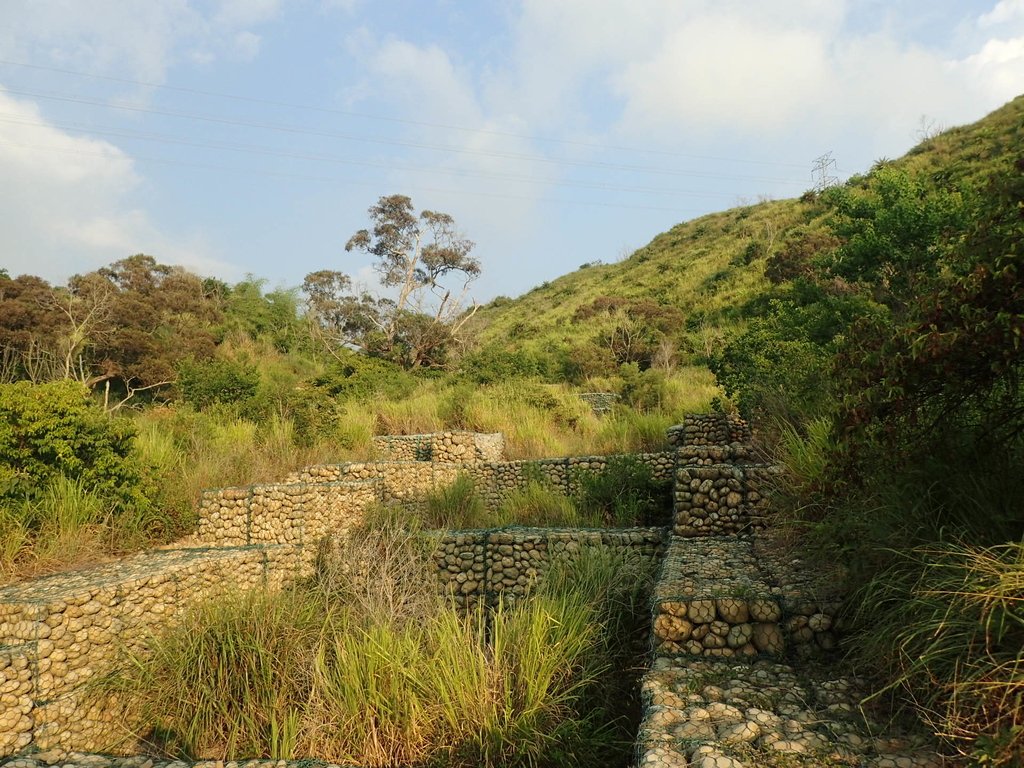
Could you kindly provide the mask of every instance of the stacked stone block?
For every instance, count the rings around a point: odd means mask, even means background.
[[[767,579],[778,586],[784,617],[783,630],[795,655],[805,656],[820,651],[832,651],[838,646],[838,636],[842,632],[841,597],[835,585],[843,580],[841,574],[833,569],[829,570],[820,565],[812,567],[782,544],[772,532],[768,531],[753,540],[752,545],[755,558]]]
[[[553,559],[572,556],[583,549],[600,546],[631,551],[656,563],[665,550],[665,531],[661,528],[638,528],[611,530],[550,529],[511,527],[492,531],[464,531],[448,532],[440,541],[434,555],[443,592],[451,597],[457,605],[470,608],[482,603],[491,607],[502,599],[516,598],[525,595],[533,583],[547,571]]]
[[[748,445],[752,442],[751,430],[746,422],[737,416],[724,414],[685,415],[683,423],[669,428],[667,432],[667,438],[670,445],[675,447],[686,446],[727,446],[735,444]]]
[[[489,461],[501,461],[504,456],[504,436],[500,433],[489,434],[455,431],[430,434],[374,437],[372,443],[375,456],[382,460],[404,462],[411,461],[449,463],[464,465]]]
[[[767,491],[779,469],[771,465],[755,463],[755,454],[747,424],[737,417],[720,414],[686,416],[683,424],[668,429],[668,442],[676,447],[676,464],[674,490],[674,534],[685,537],[720,536],[760,529],[765,526],[768,508]]]
[[[361,519],[366,508],[378,499],[379,491],[376,483],[361,481],[295,484],[261,485],[238,488],[227,488],[203,492],[199,505],[199,521],[196,534],[184,543],[191,546],[240,546],[256,544],[286,544],[295,548],[295,554],[306,567],[311,566],[318,542],[327,535],[343,535]]]
[[[0,643],[0,757],[15,754],[29,745],[32,739],[34,702],[33,697],[34,672],[37,666],[36,643],[19,643],[11,645]]]
[[[141,651],[150,634],[161,630],[196,601],[227,593],[265,588],[280,580],[282,571],[295,562],[284,546],[153,551],[80,572],[60,574],[0,588],[0,680],[4,680],[2,722],[13,721],[0,737],[0,756],[13,754],[30,745],[39,749],[111,750],[120,747],[128,736],[125,726],[129,714],[122,711],[116,699],[100,697],[87,684],[113,669],[125,653]]]
[[[578,397],[587,404],[595,415],[602,416],[612,411],[614,407],[619,400],[619,396],[614,393],[608,392],[592,392],[588,393],[580,393]]]
[[[769,465],[733,464],[687,465],[677,467],[674,491],[674,534],[686,537],[717,536],[764,528],[769,507],[765,489],[780,469]]]
[[[802,575],[803,569],[784,559],[784,547],[775,546],[765,532],[769,507],[767,492],[781,468],[752,462],[755,452],[749,442],[750,432],[742,420],[722,415],[688,416],[683,424],[670,429],[670,441],[677,445],[672,539],[656,589],[653,632],[655,652],[665,655],[736,656],[779,655],[785,651],[803,653],[835,647],[834,623],[840,602]],[[713,440],[730,441],[715,445]]]
[[[781,625],[782,613],[778,590],[769,585],[760,572],[749,541],[735,538],[707,538],[696,540],[673,537],[664,561],[660,578],[655,588],[653,618],[654,651],[658,655],[678,655],[724,657],[781,654],[786,647]]]

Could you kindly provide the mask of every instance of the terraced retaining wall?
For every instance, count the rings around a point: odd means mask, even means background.
[[[150,634],[165,627],[197,601],[237,591],[280,588],[283,581],[294,574],[299,562],[295,547],[281,545],[151,551],[83,571],[58,574],[0,588],[0,723],[0,757],[12,755],[26,748],[101,751],[134,746],[124,728],[125,719],[115,698],[97,698],[89,694],[89,683],[113,668],[125,653],[141,651]]]
[[[578,456],[525,461],[483,462],[469,465],[432,462],[361,462],[311,466],[289,476],[285,482],[309,484],[355,481],[378,481],[378,499],[385,502],[414,503],[436,489],[448,486],[461,474],[472,477],[478,491],[488,505],[496,507],[512,492],[521,487],[532,477],[538,477],[567,493],[575,491],[575,480],[579,472],[600,472],[607,468],[611,456]],[[650,467],[653,479],[661,481],[673,481],[677,455],[673,451],[629,455]]]
[[[476,433],[460,431],[450,431],[441,433],[400,436],[379,436],[371,438],[374,454],[378,459],[385,461],[414,461],[465,464],[492,461],[501,461],[504,457],[504,436],[500,433]]]
[[[631,550],[652,561],[657,561],[664,552],[666,537],[665,528],[643,528],[587,530],[508,527],[496,530],[448,531],[440,540],[434,554],[442,589],[459,606],[471,608],[479,604],[494,605],[503,597],[518,597],[526,594],[533,582],[547,571],[553,558],[566,557],[589,547],[605,546],[610,548]]]
[[[718,536],[765,527],[769,506],[768,489],[780,471],[776,466],[761,464],[713,464],[709,465],[682,465],[676,469],[674,489],[674,534],[685,537]]]
[[[593,413],[598,416],[604,415],[612,411],[614,407],[619,401],[619,395],[609,392],[590,392],[588,393],[579,393],[579,398],[589,405]]]
[[[380,497],[377,483],[370,481],[272,484],[204,491],[198,505],[199,522],[195,534],[187,540],[187,544],[211,546],[237,546],[259,544],[285,544],[298,547],[307,560],[312,556],[319,541],[328,534],[343,536],[361,518],[365,508]]]
[[[752,433],[747,423],[738,416],[723,414],[692,414],[684,417],[683,423],[670,427],[667,431],[668,444],[674,447],[689,446],[700,446],[723,447],[736,444],[748,446],[752,443]]]

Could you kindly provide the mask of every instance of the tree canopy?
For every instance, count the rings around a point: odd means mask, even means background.
[[[451,215],[424,209],[418,216],[409,197],[402,195],[382,196],[368,211],[373,228],[359,230],[346,242],[345,251],[360,251],[375,257],[374,267],[386,292],[382,296],[356,287],[346,273],[326,269],[307,275],[302,288],[308,299],[311,320],[323,339],[334,348],[353,347],[411,368],[440,366],[476,306],[465,312],[469,284],[481,273],[480,263],[469,255],[475,244],[460,234]]]

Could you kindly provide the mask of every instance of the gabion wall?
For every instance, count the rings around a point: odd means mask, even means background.
[[[504,457],[504,436],[500,433],[489,434],[455,431],[439,433],[401,436],[379,436],[371,439],[375,456],[384,461],[412,461],[467,464],[489,461],[501,461]]]
[[[602,546],[633,551],[648,559],[657,560],[665,549],[666,533],[664,528],[637,528],[612,530],[551,529],[511,527],[497,530],[450,531],[440,540],[434,555],[443,591],[459,606],[471,608],[482,602],[490,607],[503,597],[518,597],[526,594],[531,584],[547,570],[553,558],[572,555],[584,548]]]
[[[609,392],[590,392],[588,393],[580,393],[579,398],[589,405],[592,411],[596,415],[601,416],[612,411],[619,399],[617,394]]]
[[[523,486],[532,477],[539,477],[567,493],[575,491],[574,480],[578,472],[600,472],[607,468],[611,456],[579,456],[536,460],[486,462],[470,465],[417,462],[366,462],[311,466],[289,476],[285,482],[301,484],[317,484],[344,481],[378,481],[378,498],[385,502],[414,503],[434,490],[451,485],[461,473],[473,479],[477,490],[491,508],[497,507],[510,493]],[[661,481],[673,481],[677,453],[671,451],[630,455],[650,468],[653,479]]]
[[[297,547],[306,565],[311,564],[317,543],[326,535],[344,535],[361,518],[367,506],[377,500],[379,493],[376,483],[364,482],[345,482],[263,485],[207,491],[202,494],[199,504],[199,521],[196,534],[182,544],[193,546],[237,546],[259,544],[287,544]]]
[[[0,588],[0,677],[4,707],[0,711],[0,758],[27,748],[102,751],[135,748],[125,727],[131,716],[120,709],[115,699],[100,698],[87,687],[96,677],[112,670],[126,652],[140,651],[151,632],[166,627],[197,601],[237,591],[279,587],[299,564],[293,547],[255,547],[152,551],[84,571],[55,575]]]
[[[780,469],[769,465],[731,465],[717,464],[701,466],[681,466],[677,469],[674,490],[674,534],[682,537],[713,536],[741,532],[764,527],[768,510],[767,489]]]
[[[744,420],[736,416],[720,414],[685,415],[683,423],[669,428],[667,435],[668,443],[674,447],[683,446],[728,446],[734,444],[750,445],[752,438],[750,428]]]

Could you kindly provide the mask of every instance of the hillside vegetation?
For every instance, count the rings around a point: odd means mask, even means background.
[[[326,270],[307,277],[305,300],[297,290],[267,290],[257,277],[231,285],[136,255],[54,287],[34,276],[0,276],[0,569],[12,578],[174,538],[190,528],[193,502],[201,488],[276,480],[304,464],[368,457],[371,435],[460,429],[506,432],[511,457],[626,452],[659,447],[666,428],[691,410],[734,409],[754,419],[766,449],[789,468],[778,494],[784,524],[827,559],[845,561],[850,575],[850,658],[876,682],[875,699],[906,703],[954,750],[980,764],[1019,765],[1024,759],[1024,520],[1019,501],[1024,495],[1024,279],[1024,96],[974,124],[932,135],[900,160],[879,160],[869,172],[819,193],[733,209],[678,225],[616,265],[588,264],[517,299],[497,298],[475,314],[439,319],[378,297],[354,296],[346,276]],[[410,233],[421,222],[452,225],[441,213],[412,214],[409,199],[393,195],[370,210],[377,218],[400,214]],[[596,417],[577,394],[612,390],[621,402],[609,416]],[[475,270],[464,252],[428,251],[433,268]],[[431,272],[404,262],[417,290],[430,286]],[[357,234],[356,247],[377,248],[377,228]]]
[[[562,370],[567,376],[594,375],[625,362],[657,366],[669,351],[682,363],[709,365],[733,406],[755,419],[767,445],[789,469],[781,495],[789,525],[827,559],[846,561],[850,575],[851,658],[878,683],[874,699],[891,698],[898,713],[907,701],[948,746],[977,764],[1018,765],[1024,760],[1024,513],[1024,393],[1021,388],[1024,304],[1024,96],[978,122],[929,137],[900,160],[879,160],[868,173],[818,194],[729,211],[679,225],[618,264],[585,267],[513,301],[497,300],[479,314],[483,343]]]
[[[638,362],[642,367],[671,360],[702,365],[715,357],[725,340],[742,332],[751,318],[762,315],[778,284],[789,285],[812,253],[835,246],[834,207],[811,191],[799,199],[768,201],[709,215],[677,225],[621,261],[610,264],[585,262],[574,272],[548,282],[515,299],[500,297],[481,308],[474,320],[480,344],[493,355],[514,350],[528,367],[578,379],[609,372],[619,363]],[[981,187],[1018,151],[1024,105],[1020,97],[977,123],[944,131],[926,139],[899,160],[879,160],[875,169],[887,168],[934,188]],[[856,175],[846,185],[853,188],[863,184],[865,177]]]

